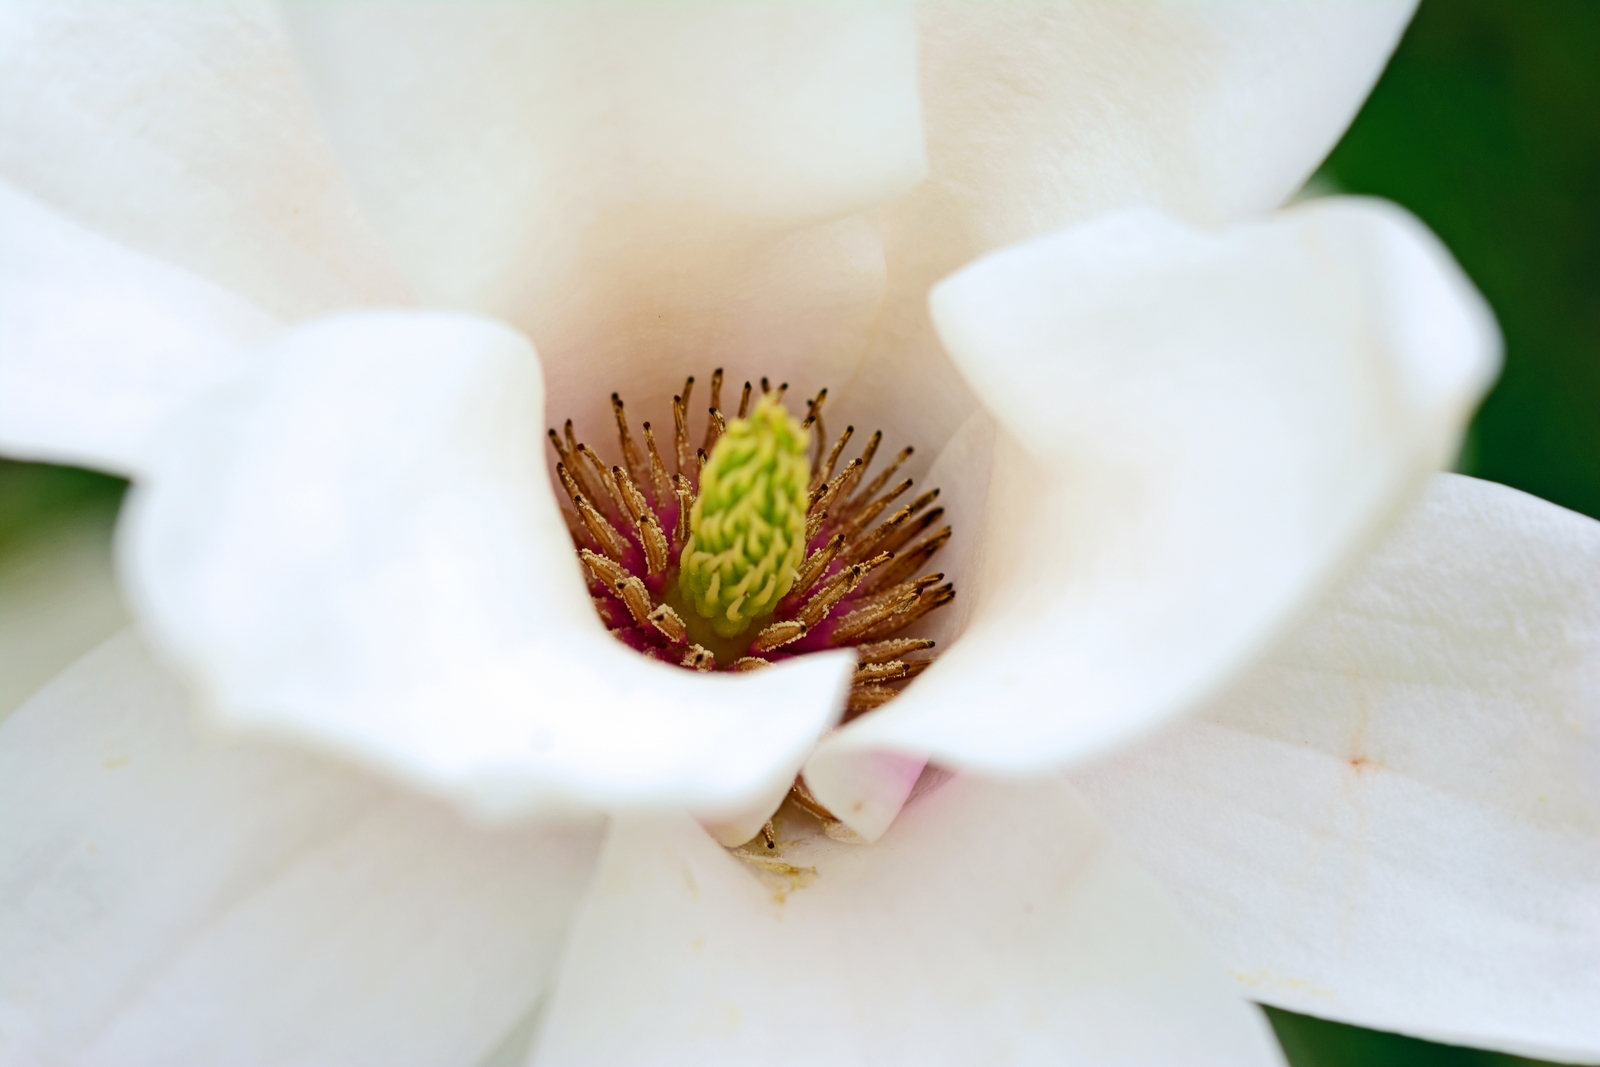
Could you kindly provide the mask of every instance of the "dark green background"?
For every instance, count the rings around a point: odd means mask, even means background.
[[[1506,336],[1506,370],[1472,427],[1460,468],[1600,518],[1600,0],[1426,0],[1368,104],[1324,168],[1323,177],[1344,191],[1384,196],[1407,206],[1441,236],[1492,304]],[[1273,1023],[1295,1067],[1508,1067],[1537,1061],[1443,1046],[1270,1010]],[[88,472],[0,461],[0,557],[67,518],[113,514],[123,483]]]

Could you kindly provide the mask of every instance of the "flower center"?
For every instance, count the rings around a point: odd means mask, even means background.
[[[914,483],[894,477],[914,451],[907,446],[868,481],[883,435],[875,432],[857,457],[840,466],[855,429],[829,441],[824,426],[825,388],[809,401],[803,422],[784,408],[785,383],[773,391],[765,378],[752,411],[752,385],[745,382],[737,414],[730,422],[721,409],[721,369],[713,374],[703,445],[691,447],[688,424],[693,377],[673,400],[675,474],[669,475],[650,422],[642,423],[643,450],[633,437],[622,399],[611,396],[622,463],[609,465],[575,436],[571,419],[549,435],[559,458],[555,468],[571,508],[563,507],[598,613],[614,637],[643,654],[694,670],[755,670],[794,655],[843,647],[854,648],[859,662],[847,705],[847,719],[884,704],[931,663],[931,640],[904,632],[955,597],[943,573],[918,574],[950,537],[935,488],[890,511]]]

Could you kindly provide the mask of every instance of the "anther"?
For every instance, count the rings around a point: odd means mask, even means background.
[[[651,624],[651,615],[653,608],[648,591],[641,579],[634,576],[630,576],[613,586],[636,623],[642,626]]]
[[[902,450],[889,465],[852,499],[851,508],[858,507],[870,500],[886,486],[897,471],[914,453],[914,449],[908,446]],[[876,435],[871,447],[875,452],[878,435]]]
[[[679,615],[669,605],[663,604],[654,608],[647,617],[650,624],[673,644],[682,644],[687,638],[687,627]]]
[[[627,543],[605,517],[589,503],[586,498],[580,496],[574,501],[580,518],[600,550],[620,564],[625,560],[627,552]]]
[[[585,461],[580,470],[592,473],[602,487],[604,494],[603,500],[608,499],[613,507],[613,516],[619,519],[625,517],[627,513],[621,492],[610,470],[597,454],[585,444],[580,443],[577,447],[577,452],[580,458]]]
[[[704,454],[708,454],[715,444],[717,440],[726,429],[726,422],[717,406],[709,408],[705,441],[700,451]]]
[[[619,395],[614,392],[611,396],[615,420],[618,428],[619,443],[622,451],[626,468],[632,477],[641,484],[647,483],[649,476],[649,470],[629,431],[624,404]]]
[[[863,685],[852,687],[845,706],[848,712],[864,712],[880,707],[898,695],[896,690],[881,685]]]
[[[610,589],[614,589],[629,576],[627,571],[614,560],[587,549],[581,549],[578,554],[596,581]]]
[[[757,657],[745,656],[735,660],[731,666],[731,670],[739,672],[746,672],[761,669],[772,665],[771,661]]]
[[[752,651],[765,652],[771,651],[797,640],[807,632],[808,628],[805,624],[796,620],[789,620],[771,624],[759,631],[751,645]]]
[[[935,644],[934,640],[923,638],[892,638],[887,640],[856,646],[856,652],[859,664],[867,664],[903,658],[906,654],[933,648]]]
[[[853,434],[853,426],[847,426],[844,432],[831,448],[821,464],[814,473],[810,487],[813,492],[833,478],[838,459]]]
[[[797,575],[792,591],[802,595],[807,592],[822,576],[844,545],[845,539],[843,534],[836,534],[823,546],[812,553],[803,564]]]
[[[673,495],[673,487],[655,440],[650,422],[643,422],[642,428],[646,441],[649,460],[651,481],[657,507],[663,507]]]
[[[883,438],[882,430],[875,432],[868,442],[859,458],[860,463],[852,479],[846,481],[840,493],[845,499],[849,499],[860,479],[870,467]]]
[[[690,668],[703,672],[708,672],[713,670],[715,666],[715,655],[698,644],[691,644],[680,662],[681,666]]]

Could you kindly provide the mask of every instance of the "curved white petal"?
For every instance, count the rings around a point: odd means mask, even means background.
[[[569,922],[590,876],[602,828],[593,820],[495,831],[470,827],[433,802],[399,793],[356,772],[272,746],[229,744],[195,731],[174,683],[154,667],[136,640],[124,634],[87,656],[0,728],[0,1063],[130,1067],[201,1063],[390,1066],[474,1062],[544,995]]]
[[[939,655],[959,636],[969,622],[973,600],[963,579],[975,571],[974,555],[982,533],[996,433],[995,420],[982,409],[969,417],[931,464],[924,484],[941,489],[939,501],[949,517],[951,537],[931,563],[940,571],[955,577],[957,599],[915,627],[915,635],[932,638]],[[873,842],[888,828],[905,802],[927,761],[921,754],[825,742],[802,769],[811,793],[856,835]],[[910,683],[913,690],[921,687],[921,680]]]
[[[8,181],[100,233],[232,288],[276,316],[303,317],[353,304],[404,301],[407,292],[389,267],[372,230],[359,213],[317,127],[286,40],[270,7],[256,2],[192,3],[180,0],[115,4],[24,0],[0,5],[0,172]]]
[[[670,382],[718,365],[765,360],[808,362],[836,387],[857,362],[882,294],[882,252],[876,229],[851,216],[909,190],[925,173],[913,18],[907,4],[799,5],[691,4],[292,5],[287,10],[326,123],[366,204],[428,301],[508,319],[532,335],[550,372],[550,395],[564,414],[600,414],[612,388],[671,396]],[[756,364],[737,373],[788,377],[787,367]]]
[[[915,801],[879,844],[848,846],[818,835],[784,843],[779,858],[736,859],[686,818],[616,819],[590,894],[575,924],[533,1062],[556,1064],[918,1064],[941,1063],[1136,1065],[1278,1064],[1278,1050],[1256,1009],[1231,994],[1154,891],[1150,880],[1112,847],[1080,801],[1059,781],[1020,787],[960,778]]]
[[[1118,208],[1152,207],[1202,225],[1236,223],[1275,209],[1300,186],[1335,143],[1371,88],[1415,7],[1415,0],[1236,0],[1140,4],[1092,0],[1048,3],[923,3],[918,10],[920,67],[930,178],[886,214],[885,239],[890,281],[883,314],[858,386],[866,396],[896,398],[893,431],[920,444],[941,442],[971,410],[974,401],[943,353],[927,316],[926,293],[937,280],[978,256]]]
[[[197,678],[210,704],[233,722],[286,733],[368,760],[492,810],[560,800],[623,806],[666,799],[711,814],[739,805],[793,776],[816,737],[837,715],[852,664],[846,653],[800,658],[789,666],[743,675],[701,675],[644,658],[609,637],[596,616],[546,472],[538,360],[524,338],[500,324],[455,314],[391,312],[344,315],[293,330],[254,359],[255,372],[213,395],[177,425],[149,482],[134,489],[123,556],[139,615],[163,651]]]
[[[9,539],[0,557],[0,721],[5,718],[64,668],[127,624],[127,618],[111,568],[111,515],[99,509],[85,509],[84,513],[64,517],[26,538]]]
[[[1251,662],[1398,510],[1426,472],[1449,458],[1461,426],[1497,366],[1497,337],[1488,311],[1438,243],[1407,215],[1377,202],[1321,201],[1263,223],[1212,236],[1147,213],[1116,216],[989,257],[945,282],[933,295],[934,317],[954,357],[1001,425],[977,566],[958,578],[975,602],[966,632],[898,701],[840,730],[812,762],[854,750],[886,748],[926,755],[951,765],[1013,772],[1057,765],[1110,745],[1200,702]]]
[[[9,455],[94,466],[134,475],[145,469],[147,438],[175,410],[242,367],[248,350],[279,327],[275,320],[243,299],[200,278],[100,237],[0,182],[0,446]]]
[[[1444,1040],[1580,1062],[1600,1060],[1600,749],[1600,523],[1507,488],[1453,475],[1439,475],[1398,532],[1268,660],[1204,711],[1126,754],[1074,776],[1143,860],[1168,882],[1251,997],[1302,1012]]]

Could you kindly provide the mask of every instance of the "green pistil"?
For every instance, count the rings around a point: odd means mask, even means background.
[[[690,537],[681,554],[679,584],[685,599],[719,636],[729,639],[746,631],[753,620],[769,615],[791,588],[804,552],[809,477],[807,432],[771,395],[762,399],[747,419],[734,419],[716,443],[701,473],[699,495],[690,513]]]

